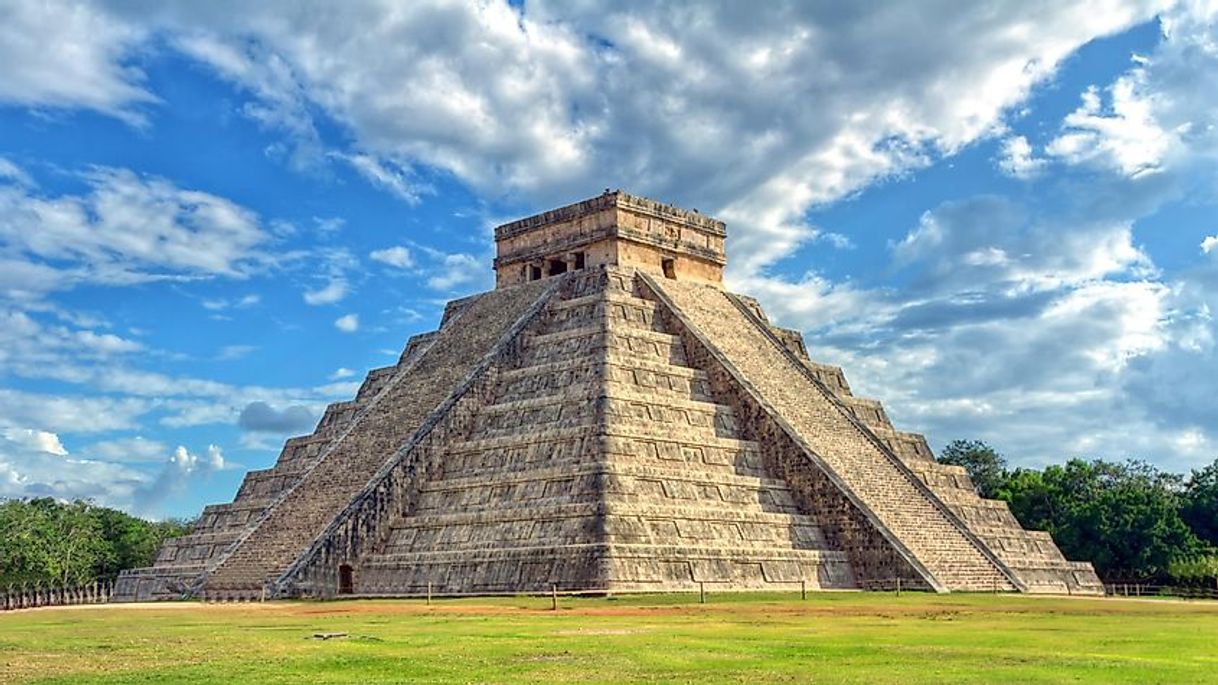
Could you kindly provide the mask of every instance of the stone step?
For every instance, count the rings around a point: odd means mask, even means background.
[[[642,464],[672,465],[678,469],[689,465],[756,476],[764,474],[759,445],[755,442],[705,434],[678,439],[676,435],[663,435],[639,426],[618,425],[608,426],[588,426],[552,429],[530,433],[518,433],[477,440],[453,443],[445,460],[445,478],[469,472],[484,473],[503,473],[544,467],[587,463],[603,453],[611,459],[628,460]]]
[[[881,403],[877,400],[861,398],[848,395],[844,395],[839,397],[843,405],[853,414],[855,418],[874,430],[881,430],[894,431],[893,427]]]
[[[685,367],[659,362],[629,360],[617,356],[610,359],[583,357],[577,359],[539,364],[501,372],[496,397],[496,403],[535,398],[557,393],[596,393],[603,384],[621,384],[622,390],[615,393],[620,395],[632,388],[639,394],[654,397],[674,397],[702,401],[713,401],[708,379],[704,373]]]
[[[734,551],[675,546],[585,544],[547,547],[429,553],[368,562],[357,571],[355,581],[357,596],[389,596],[401,594],[502,592],[507,591],[589,590],[607,592],[650,592],[706,588],[744,590],[851,588],[855,586],[848,561],[839,553],[808,550],[766,549]]]
[[[581,357],[597,357],[608,352],[651,361],[660,361],[680,366],[688,366],[680,340],[675,336],[660,332],[640,330],[617,326],[592,325],[554,333],[529,336],[526,340],[520,366],[526,366]]]
[[[584,326],[609,322],[643,330],[662,331],[661,321],[656,317],[656,304],[647,300],[612,291],[565,300],[552,306],[539,332],[554,333]]]
[[[625,424],[647,424],[676,435],[695,437],[702,435],[736,437],[736,425],[732,407],[711,402],[672,397],[662,400],[619,384],[606,384],[601,396],[587,397],[586,389],[578,387],[571,389],[571,394],[565,393],[488,405],[478,413],[470,435],[470,439],[481,439],[553,428],[572,428],[590,425],[598,420],[598,411],[602,413],[606,422]]]
[[[868,425],[868,429],[878,438],[897,456],[908,464],[920,466],[929,463],[936,463],[934,455],[930,449],[924,436],[919,434],[899,431],[890,428]]]
[[[813,518],[804,514],[765,511],[758,507],[724,507],[720,504],[702,504],[692,501],[678,503],[649,501],[642,504],[613,497],[601,501],[595,493],[587,493],[585,501],[571,501],[564,496],[509,503],[485,509],[478,509],[410,514],[394,523],[394,534],[404,530],[426,528],[454,528],[490,524],[535,523],[551,522],[569,519],[587,519],[595,521],[614,517],[656,520],[680,520],[749,523],[764,525],[817,525]]]
[[[423,494],[457,490],[502,487],[538,481],[551,481],[558,478],[597,475],[620,478],[643,478],[693,482],[701,485],[789,491],[784,480],[739,474],[717,467],[691,468],[683,463],[679,466],[670,463],[644,464],[612,460],[558,465],[547,465],[532,469],[501,472],[480,472],[475,475],[451,476],[445,474],[422,485],[419,492]]]

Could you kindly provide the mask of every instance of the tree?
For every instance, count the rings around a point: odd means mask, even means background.
[[[37,583],[71,585],[115,578],[121,570],[150,565],[157,549],[166,538],[187,533],[190,523],[179,521],[148,522],[116,510],[96,506],[86,501],[60,502],[50,498],[0,501],[0,585]]]
[[[1007,464],[1003,456],[984,442],[975,440],[955,440],[947,445],[941,452],[938,459],[939,463],[961,466],[965,468],[979,495],[985,498],[992,499],[1006,478]]]
[[[1061,466],[1050,466],[1042,471],[1018,470],[1010,474],[997,493],[999,498],[1008,501],[1013,514],[1027,528],[1049,531],[1067,558],[1090,560],[1104,579],[1144,579],[1167,576],[1173,562],[1202,555],[1206,548],[1181,517],[1182,479],[1179,475],[1162,473],[1147,463],[1138,461],[1119,463],[1075,459]]]
[[[0,504],[0,583],[42,583],[71,584],[88,582],[94,579],[93,570],[99,556],[105,554],[107,546],[90,504],[82,501],[64,504],[50,498],[40,498],[27,501],[12,501]]]
[[[1186,482],[1183,496],[1182,517],[1197,536],[1212,546],[1218,547],[1218,459],[1202,470],[1193,470]]]

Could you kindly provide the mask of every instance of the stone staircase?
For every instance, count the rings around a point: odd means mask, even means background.
[[[758,317],[718,288],[641,276],[687,330],[736,380],[805,451],[811,463],[831,478],[868,517],[872,524],[918,569],[929,586],[942,590],[971,590],[1016,589],[1016,578],[899,458],[859,427],[855,412],[881,419],[870,402],[840,403],[821,383],[814,382],[792,355],[791,345],[772,333]]]
[[[249,530],[259,521],[269,505],[299,482],[301,475],[314,465],[333,439],[409,360],[431,333],[413,337],[408,343],[398,365],[370,370],[353,400],[329,405],[312,434],[287,439],[273,467],[247,472],[233,502],[206,506],[188,535],[166,540],[159,549],[152,567],[125,572],[116,585],[113,601],[126,601],[181,598]]]
[[[301,470],[296,482],[280,492],[263,514],[241,534],[198,587],[198,595],[207,598],[248,598],[262,596],[265,587],[285,570],[323,530],[446,397],[473,365],[536,299],[543,289],[537,284],[491,293],[458,303],[460,308],[447,315],[445,325],[435,334],[405,352],[395,374],[384,380],[382,386],[369,389],[370,398],[336,408],[344,417],[335,421],[336,433],[312,463]]]
[[[381,549],[355,565],[355,593],[368,594],[542,590],[551,588],[612,591],[689,589],[701,582],[736,588],[791,587],[803,580],[810,587],[853,587],[853,580],[845,554],[829,550],[814,519],[798,510],[786,486],[765,472],[757,444],[738,438],[731,408],[714,401],[705,374],[688,366],[681,340],[664,329],[655,303],[635,296],[631,275],[608,270],[591,275],[564,300],[556,301],[526,337],[512,365],[499,369],[493,399],[479,410],[469,434],[448,447],[442,472],[426,482],[408,514],[397,520]]]
[[[929,488],[1016,576],[1028,592],[1067,594],[1103,594],[1103,586],[1090,563],[1067,561],[1047,532],[1024,530],[1004,501],[981,499],[963,467],[938,463],[924,436],[895,430],[880,402],[853,396],[842,368],[813,362],[809,357],[799,332],[770,327],[810,373],[827,388],[855,419],[863,424]],[[758,317],[765,319],[758,307]]]

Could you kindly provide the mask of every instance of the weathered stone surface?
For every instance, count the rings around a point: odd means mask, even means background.
[[[563,589],[622,591],[690,589],[706,583],[732,589],[890,587],[896,581],[937,590],[1098,591],[1091,565],[1065,561],[1047,534],[1022,530],[1003,503],[979,499],[962,469],[936,464],[923,437],[895,430],[879,401],[853,397],[842,369],[811,361],[799,333],[771,326],[757,301],[721,290],[722,224],[712,219],[618,192],[500,227],[499,289],[449,303],[439,330],[412,338],[397,365],[372,371],[354,399],[329,406],[313,435],[290,439],[274,468],[249,472],[233,503],[207,507],[191,534],[165,543],[154,567],[124,575],[115,591],[116,599],[170,598],[193,594],[215,598],[493,592]],[[530,266],[565,259],[563,274],[531,280]]]

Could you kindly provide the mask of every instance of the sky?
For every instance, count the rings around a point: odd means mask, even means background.
[[[727,286],[760,299],[775,323],[804,331],[812,358],[844,366],[856,395],[881,399],[898,428],[925,433],[936,450],[953,439],[985,439],[1017,466],[1038,467],[1072,458],[1143,459],[1180,473],[1218,456],[1218,2],[691,2],[257,2],[0,0],[0,497],[81,497],[150,517],[193,517],[204,504],[231,500],[246,470],[272,466],[285,437],[309,432],[328,403],[351,398],[367,370],[393,363],[410,335],[436,328],[445,301],[491,288],[494,225],[618,188],[716,216],[729,224]]]

